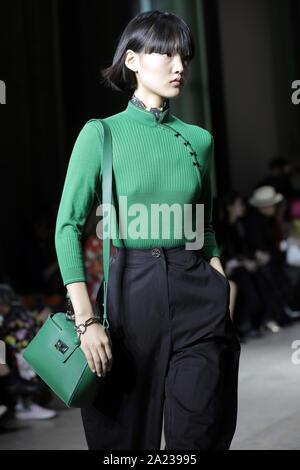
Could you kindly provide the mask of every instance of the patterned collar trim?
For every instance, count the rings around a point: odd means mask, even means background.
[[[152,112],[155,116],[157,120],[158,120],[162,113],[164,111],[169,108],[169,99],[167,98],[164,100],[163,105],[162,107],[147,107],[142,100],[138,98],[135,94],[133,94],[130,100],[133,104],[141,108]]]

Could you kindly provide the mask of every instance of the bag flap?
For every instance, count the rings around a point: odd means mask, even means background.
[[[47,342],[48,344],[48,348],[51,349],[52,353],[56,355],[57,359],[64,363],[80,345],[73,341],[77,339],[77,335],[74,329],[75,324],[74,321],[68,320],[65,317],[65,313],[58,312],[60,313],[50,314],[48,318],[50,322],[48,336],[49,338]],[[42,328],[47,325],[45,324]]]

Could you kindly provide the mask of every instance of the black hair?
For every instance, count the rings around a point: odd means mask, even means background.
[[[220,199],[221,199],[222,205],[226,211],[227,206],[234,204],[237,199],[239,199],[243,200],[243,198],[241,194],[236,190],[234,188],[223,193]]]
[[[232,206],[238,199],[240,199],[243,205],[248,209],[248,205],[247,200],[240,192],[234,189],[229,189],[221,194],[218,200],[220,211],[222,222],[223,223],[228,223],[229,219],[229,213],[228,206]]]
[[[125,65],[124,57],[127,49],[130,49],[137,53],[150,53],[154,52],[161,53],[168,53],[172,54],[178,52],[183,60],[189,61],[193,59],[195,54],[195,47],[192,35],[188,27],[184,21],[173,13],[152,10],[140,13],[130,20],[119,40],[113,59],[112,65],[100,71],[102,78],[100,82],[116,91],[125,91],[134,90],[137,85],[136,74]]]

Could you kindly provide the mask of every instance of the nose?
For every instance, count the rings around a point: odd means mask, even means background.
[[[183,65],[180,54],[178,52],[177,54],[173,56],[173,72],[176,73],[182,73],[183,69]]]

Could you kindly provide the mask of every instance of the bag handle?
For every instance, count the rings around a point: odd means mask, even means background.
[[[104,280],[104,300],[103,307],[104,305],[103,326],[105,328],[109,328],[109,323],[107,319],[107,293],[109,269],[111,241],[111,213],[112,191],[112,160],[113,156],[112,151],[112,138],[110,129],[107,123],[99,119],[103,127],[103,140],[102,163],[102,205],[107,204],[108,210],[108,236],[104,237],[104,224],[102,224],[103,232],[103,258]]]
[[[112,190],[112,160],[113,156],[112,151],[112,138],[110,129],[107,123],[106,123],[100,119],[91,119],[90,121],[98,120],[102,124],[103,132],[102,161],[102,205],[106,203],[108,208],[108,236],[104,238],[104,225],[102,224],[103,229],[102,234],[103,246],[102,255],[103,253],[104,285],[104,304],[103,302],[104,309],[103,322],[102,326],[105,328],[109,328],[109,323],[107,317],[107,292],[109,269],[111,241],[111,212]],[[67,292],[66,296],[68,304],[66,315],[65,314],[67,320],[75,320],[75,315],[70,298],[69,292]]]

